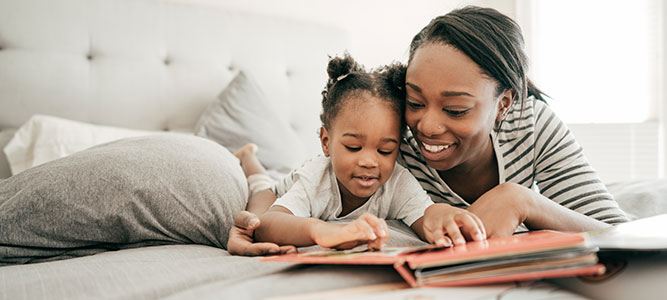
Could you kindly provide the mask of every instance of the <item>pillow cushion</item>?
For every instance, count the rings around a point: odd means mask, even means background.
[[[238,159],[223,147],[213,142],[199,137],[182,135],[159,135],[123,139],[91,148],[29,169],[0,182],[0,264],[23,263],[87,255],[106,250],[165,244],[203,244],[222,248],[226,247],[228,232],[233,223],[233,217],[245,207],[248,194],[246,181]]]
[[[10,167],[9,162],[6,155],[3,151],[0,151],[0,179],[7,178],[11,176],[11,171]],[[0,131],[0,149],[3,149],[10,141],[13,137],[16,130],[12,129],[5,129]]]
[[[607,184],[608,191],[612,194],[622,210],[628,214],[629,219],[635,219],[648,217],[657,215],[667,213],[667,180],[663,179],[655,179],[649,180],[644,180],[619,182]]]
[[[13,175],[17,174],[26,169],[88,148],[93,146],[122,138],[156,134],[169,134],[165,132],[137,130],[97,125],[44,115],[34,115],[16,131],[13,137],[4,149]]]
[[[239,72],[226,88],[219,94],[218,99],[207,108],[196,125],[195,131],[196,135],[209,138],[223,145],[233,152],[242,146],[250,142],[257,144],[259,148],[257,154],[259,161],[268,169],[286,173],[299,166],[306,157],[305,151],[301,141],[293,129],[275,112],[269,99],[249,76],[243,72]]]

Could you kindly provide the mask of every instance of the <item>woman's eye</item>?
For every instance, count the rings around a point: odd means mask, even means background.
[[[345,147],[348,151],[355,152],[360,150],[361,148],[362,147],[357,147],[345,146]]]
[[[407,101],[407,106],[411,109],[418,109],[423,107],[425,105],[417,103],[416,102],[408,101]]]
[[[468,109],[464,110],[455,110],[443,109],[443,111],[450,115],[455,117],[459,117],[464,115],[469,111]]]

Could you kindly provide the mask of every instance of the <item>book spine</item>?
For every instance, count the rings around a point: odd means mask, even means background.
[[[403,277],[410,287],[418,287],[416,280],[412,271],[408,267],[406,261],[403,259],[399,259],[394,265],[394,267],[397,271],[401,277]]]

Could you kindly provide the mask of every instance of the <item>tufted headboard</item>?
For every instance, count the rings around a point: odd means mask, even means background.
[[[341,54],[347,43],[343,30],[322,25],[157,0],[0,0],[0,130],[17,128],[36,113],[56,116],[89,123],[138,129],[182,131],[192,131],[200,115],[239,70],[252,74],[297,134],[312,145],[316,145],[320,92],[325,83],[327,55]]]

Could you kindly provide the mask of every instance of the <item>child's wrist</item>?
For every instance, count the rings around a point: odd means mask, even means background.
[[[327,226],[325,225],[329,224],[322,220],[314,218],[308,218],[306,224],[306,226],[308,231],[308,235],[313,242],[314,243],[319,245],[319,242],[321,242],[322,233],[324,230],[323,231],[323,226]]]

